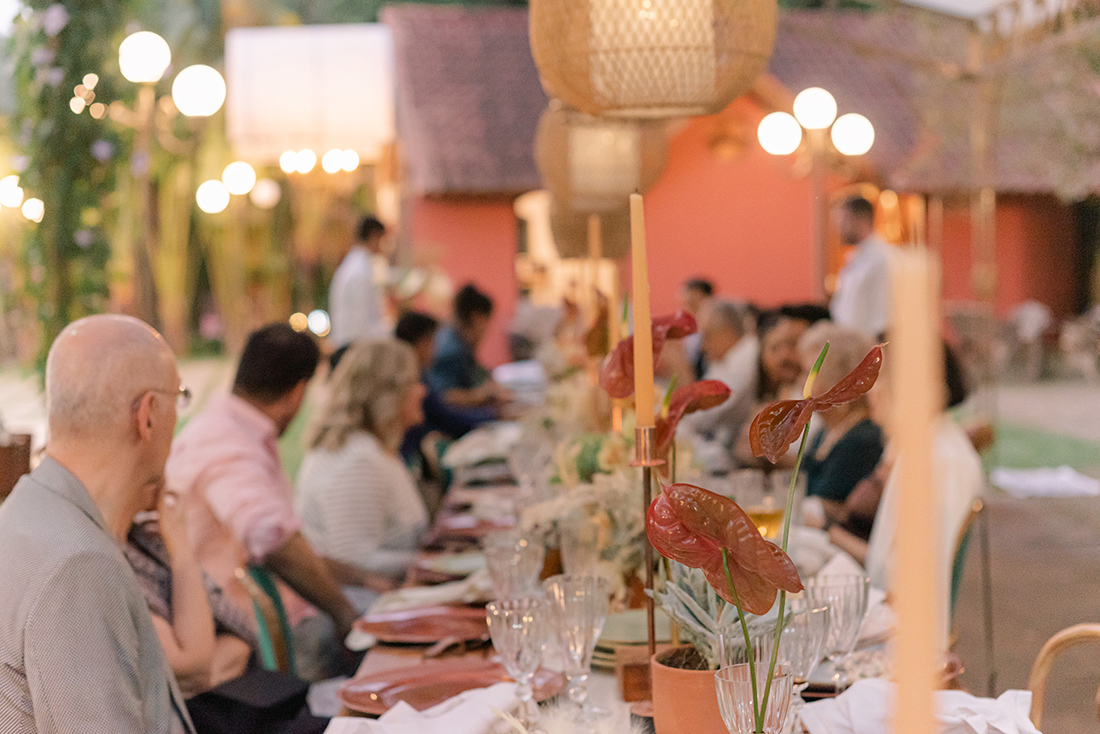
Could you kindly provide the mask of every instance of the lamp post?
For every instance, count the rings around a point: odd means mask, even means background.
[[[793,115],[785,112],[774,112],[764,117],[758,128],[758,140],[766,152],[775,155],[788,155],[801,151],[809,155],[813,202],[813,230],[815,261],[815,275],[818,292],[827,296],[826,280],[828,266],[827,249],[827,199],[825,189],[825,177],[827,170],[827,157],[832,154],[851,157],[864,155],[874,143],[874,127],[867,118],[857,113],[848,113],[837,117],[838,108],[834,97],[826,90],[819,87],[811,87],[800,92],[794,100]]]
[[[139,235],[133,249],[136,312],[140,317],[158,329],[163,328],[158,307],[158,296],[153,264],[158,240],[157,219],[153,208],[152,155],[155,134],[161,146],[171,152],[186,152],[187,146],[172,135],[169,124],[177,112],[192,118],[210,117],[220,109],[226,97],[226,85],[220,74],[211,67],[200,65],[189,66],[178,73],[172,86],[171,103],[163,99],[158,103],[155,86],[164,76],[171,63],[171,50],[163,37],[148,31],[140,31],[127,36],[119,46],[119,65],[123,77],[139,86],[135,107],[131,109],[117,101],[109,106],[110,119],[135,129],[135,140],[130,164],[137,196],[135,217],[139,225]]]

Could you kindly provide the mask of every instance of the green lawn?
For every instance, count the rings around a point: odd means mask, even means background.
[[[1039,429],[999,423],[997,427],[997,440],[988,458],[990,466],[1002,466],[1012,468],[1034,468],[1067,465],[1084,473],[1095,475],[1100,471],[1100,444],[1089,440],[1052,433]]]

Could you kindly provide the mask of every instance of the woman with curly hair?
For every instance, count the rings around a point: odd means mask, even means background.
[[[420,381],[415,354],[411,346],[395,340],[355,342],[340,362],[330,381],[330,396],[308,438],[309,450],[298,473],[298,505],[303,524],[302,531],[344,585],[357,587],[380,574],[396,578],[402,575],[417,549],[418,536],[425,530],[429,516],[414,480],[399,457],[399,446],[407,429],[422,422],[425,390]]]

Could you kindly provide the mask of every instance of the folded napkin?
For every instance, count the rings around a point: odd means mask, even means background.
[[[505,459],[522,438],[522,425],[514,422],[496,422],[475,429],[450,445],[442,458],[443,465],[450,468],[470,466],[492,459]]]
[[[991,483],[1017,498],[1050,497],[1100,496],[1100,480],[1082,474],[1067,466],[1055,468],[1021,469],[994,468],[990,475]]]
[[[499,683],[489,687],[466,691],[422,712],[415,709],[403,701],[397,703],[377,720],[354,717],[339,717],[332,719],[324,734],[485,734],[499,718],[495,711],[510,712],[516,703],[514,683]]]
[[[800,526],[791,526],[788,548],[788,554],[798,570],[802,578],[810,578],[818,574],[828,561],[841,552],[837,547],[830,542],[827,532],[816,528]]]
[[[381,595],[370,607],[370,613],[386,612],[418,607],[457,604],[469,604],[491,600],[492,582],[487,570],[482,568],[464,579],[434,586],[402,588]]]
[[[870,679],[857,682],[838,697],[807,704],[802,711],[802,723],[809,734],[884,734],[890,731],[895,690],[894,684],[882,679]],[[1008,691],[996,699],[979,698],[961,691],[936,691],[935,698],[939,734],[1040,734],[1029,719],[1031,693],[1026,691]]]

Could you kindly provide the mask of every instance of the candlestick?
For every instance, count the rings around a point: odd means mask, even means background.
[[[655,406],[650,298],[647,267],[645,228],[643,202],[640,194],[635,193],[630,196],[631,233],[632,241],[632,272],[634,308],[633,316],[634,332],[634,359],[636,426],[641,429],[655,426],[654,410]]]
[[[945,591],[937,581],[936,555],[929,550],[941,546],[935,535],[936,492],[932,469],[934,429],[942,401],[942,359],[938,327],[937,272],[926,252],[898,252],[892,267],[893,290],[891,348],[887,361],[893,402],[892,437],[898,448],[899,472],[896,557],[892,576],[899,627],[893,645],[898,698],[894,717],[896,734],[932,734],[936,730],[933,694],[942,651],[937,616],[942,605],[937,597]]]

